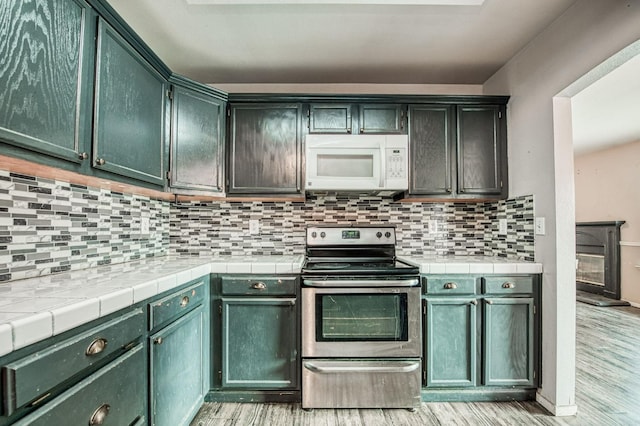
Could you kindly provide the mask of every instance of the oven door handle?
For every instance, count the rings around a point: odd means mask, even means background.
[[[313,372],[323,374],[348,373],[377,372],[378,373],[391,373],[410,372],[415,370],[420,367],[420,362],[406,362],[399,366],[391,366],[387,365],[375,366],[372,365],[368,366],[322,366],[315,364],[312,362],[305,362],[303,367]]]
[[[317,280],[307,279],[303,280],[304,285],[312,287],[415,287],[419,285],[419,280],[416,278],[413,279],[395,280]]]

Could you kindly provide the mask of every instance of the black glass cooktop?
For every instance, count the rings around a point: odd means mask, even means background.
[[[307,259],[302,269],[302,274],[313,274],[350,275],[358,275],[365,274],[370,275],[374,274],[379,275],[393,275],[416,274],[420,271],[418,268],[398,260],[388,260],[378,261],[380,260],[365,261],[358,259],[351,260],[345,259],[340,261],[332,260],[325,260]]]

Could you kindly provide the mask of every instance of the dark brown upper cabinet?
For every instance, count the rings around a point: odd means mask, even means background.
[[[227,194],[232,195],[255,194],[267,194],[300,195],[302,190],[301,185],[301,151],[302,147],[301,132],[302,105],[297,103],[253,103],[230,106],[229,139],[229,169]]]
[[[377,103],[311,103],[308,109],[308,128],[310,134],[333,134],[369,134],[373,133],[382,134],[406,134],[405,115],[406,108],[403,104]]]

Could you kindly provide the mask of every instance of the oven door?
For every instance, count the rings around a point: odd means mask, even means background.
[[[335,358],[356,357],[376,358],[385,357],[421,357],[421,337],[420,287],[391,287],[323,288],[303,287],[302,292],[302,356]]]

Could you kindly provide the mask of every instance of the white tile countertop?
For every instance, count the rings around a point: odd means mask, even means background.
[[[299,273],[304,259],[303,255],[293,256],[224,256],[211,258],[207,257],[160,257],[28,279],[0,283],[0,356],[42,340],[127,307],[210,273],[262,273],[266,274],[289,273]],[[422,274],[457,273],[465,274],[474,273],[542,273],[542,264],[492,257],[433,257],[399,256],[400,259],[419,267]]]
[[[214,258],[204,257],[160,257],[28,279],[0,283],[0,356],[122,309],[210,273],[299,273],[304,256],[223,256]]]
[[[479,256],[457,256],[433,257],[405,256],[399,255],[398,259],[415,266],[420,267],[420,274],[533,274],[542,273],[542,264],[538,263],[506,259],[497,257]]]

